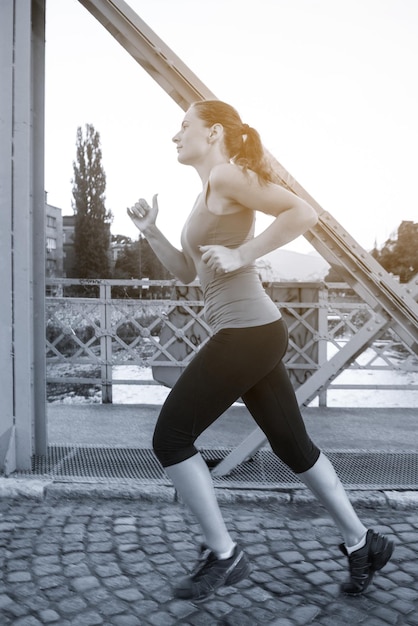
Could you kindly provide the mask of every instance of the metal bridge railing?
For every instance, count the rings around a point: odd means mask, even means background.
[[[196,352],[212,334],[203,317],[203,304],[198,283],[185,286],[175,281],[48,279],[46,303],[46,349],[48,390],[58,387],[76,385],[101,388],[101,400],[105,403],[112,402],[113,367],[124,365],[135,365],[152,370],[153,383],[171,386]],[[280,308],[289,328],[289,349],[286,356],[286,364],[294,385],[298,387],[334,353],[351,341],[372,316],[372,310],[345,284],[303,283],[266,284],[267,291]],[[348,370],[418,372],[417,356],[389,329],[388,329],[350,363]],[[376,384],[368,385],[366,375],[360,385],[348,381],[340,383],[338,378],[318,391],[319,403],[326,406],[327,389],[360,388],[376,388]],[[379,386],[383,389],[418,389],[417,384],[386,381]],[[150,384],[149,380],[129,378],[117,379],[117,385]]]

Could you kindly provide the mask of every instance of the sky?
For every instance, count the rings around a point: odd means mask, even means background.
[[[418,4],[417,0],[213,0],[127,0],[129,4],[216,96],[236,107],[244,121],[258,130],[265,146],[307,192],[367,250],[384,243],[404,220],[418,221],[418,201],[416,191],[418,163]],[[114,215],[111,232],[137,238],[138,233],[125,212],[141,196],[149,201],[158,192],[160,211],[157,223],[171,242],[178,246],[182,226],[200,189],[200,179],[194,169],[178,163],[173,138],[185,113],[77,0],[47,0],[46,31],[46,128],[45,186],[49,203],[61,208],[64,215],[72,214],[72,183],[77,128],[91,123],[100,134],[106,180],[106,206]],[[304,252],[311,249],[303,236],[286,248]],[[266,226],[262,218],[258,229]]]

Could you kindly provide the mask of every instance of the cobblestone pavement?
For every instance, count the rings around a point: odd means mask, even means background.
[[[221,505],[233,535],[245,548],[253,564],[253,574],[235,587],[221,589],[213,597],[198,604],[172,599],[171,585],[194,564],[199,537],[197,525],[177,502],[83,498],[38,501],[21,499],[0,502],[0,622],[2,626],[37,626],[41,624],[127,626],[147,625],[158,626],[285,626],[314,624],[324,626],[363,624],[367,626],[398,625],[418,625],[418,512],[414,510],[396,510],[386,507],[359,509],[365,524],[392,536],[397,546],[392,561],[377,575],[365,596],[352,598],[340,595],[339,584],[346,578],[346,561],[337,548],[340,539],[333,525],[320,507],[311,503],[287,505],[279,502],[234,502]]]

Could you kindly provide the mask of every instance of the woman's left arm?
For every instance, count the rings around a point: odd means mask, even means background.
[[[295,203],[295,205],[279,213],[271,224],[262,232],[254,238],[243,244],[239,249],[244,266],[250,263],[272,251],[289,243],[304,233],[316,224],[318,217],[317,213],[308,205]]]
[[[216,169],[215,176],[211,176],[211,190],[218,198],[222,198],[225,206],[239,205],[253,210],[257,210],[275,217],[274,221],[262,232],[236,249],[230,250],[231,254],[220,246],[205,246],[202,250],[206,258],[202,255],[202,260],[210,264],[219,271],[230,271],[249,264],[268,253],[294,240],[315,225],[318,219],[318,214],[308,203],[283,187],[274,183],[260,184],[256,175],[252,172],[245,173],[235,165],[224,165]]]

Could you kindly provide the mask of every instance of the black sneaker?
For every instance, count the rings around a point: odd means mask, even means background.
[[[372,579],[375,571],[382,569],[388,562],[394,550],[394,544],[386,537],[372,530],[368,530],[366,537],[366,542],[363,547],[349,555],[343,543],[339,546],[342,553],[348,557],[350,574],[350,579],[341,585],[341,590],[345,593],[351,595],[358,595],[362,593],[366,590]]]
[[[184,578],[180,581],[179,585],[175,587],[174,592],[175,597],[183,599],[201,600],[209,596],[217,589],[222,586],[228,586],[236,584],[248,576],[251,570],[250,564],[244,552],[236,545],[231,557],[227,559],[219,559],[210,549],[203,545],[200,550],[199,560],[191,575]]]

